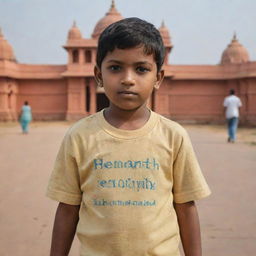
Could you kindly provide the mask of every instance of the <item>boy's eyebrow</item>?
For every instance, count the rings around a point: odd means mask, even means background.
[[[134,65],[146,65],[144,64],[152,66],[152,64],[150,62],[146,61],[138,61],[140,62],[135,62]],[[124,62],[113,59],[111,59],[106,62],[108,63],[113,63],[120,64],[124,64]]]

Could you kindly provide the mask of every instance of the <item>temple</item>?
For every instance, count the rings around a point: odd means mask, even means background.
[[[98,87],[94,79],[94,69],[97,47],[97,40],[102,31],[110,24],[123,18],[116,8],[114,1],[112,1],[111,7],[104,17],[98,21],[92,33],[91,38],[84,38],[75,21],[68,33],[66,44],[63,46],[67,53],[67,64],[61,65],[42,65],[24,64],[17,62],[13,50],[0,28],[0,121],[6,121],[17,120],[18,113],[24,101],[29,101],[33,111],[34,120],[76,120],[100,110],[109,104],[102,88]],[[169,118],[182,122],[211,123],[220,123],[224,122],[223,100],[231,88],[235,89],[243,104],[240,121],[244,124],[256,125],[256,61],[250,61],[249,54],[245,47],[240,44],[235,33],[230,43],[220,56],[220,63],[215,65],[173,65],[169,63],[172,46],[171,37],[168,29],[163,22],[159,28],[167,53],[164,65],[165,73],[165,78],[159,90],[154,91],[148,105],[155,111]]]

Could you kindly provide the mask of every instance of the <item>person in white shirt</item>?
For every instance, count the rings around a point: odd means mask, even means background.
[[[236,139],[236,134],[239,118],[239,107],[243,106],[242,105],[240,98],[235,95],[235,90],[233,89],[230,90],[230,95],[226,97],[225,96],[224,102],[223,104],[225,108],[225,112],[227,121],[228,131],[228,142],[230,142],[234,143]]]

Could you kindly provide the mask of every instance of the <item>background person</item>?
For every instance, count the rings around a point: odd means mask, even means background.
[[[31,122],[32,118],[32,114],[31,107],[29,105],[28,101],[25,101],[23,106],[22,106],[19,120],[20,122],[23,134],[27,134],[29,131],[29,123]]]
[[[223,105],[224,105],[225,109],[225,113],[227,122],[228,132],[228,142],[230,142],[234,143],[236,139],[236,134],[239,118],[239,107],[243,106],[242,105],[240,98],[235,95],[235,90],[233,89],[230,90],[230,95],[226,97],[225,97]]]

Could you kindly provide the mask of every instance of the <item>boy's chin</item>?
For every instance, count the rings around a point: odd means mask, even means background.
[[[120,105],[110,104],[110,109],[113,108],[111,109],[116,109],[120,111],[128,112],[132,112],[136,111],[140,109],[147,108],[146,104],[141,105],[137,106],[126,106],[128,105],[124,106]]]

